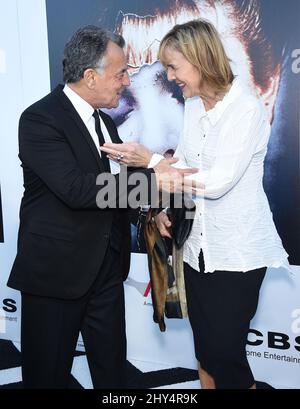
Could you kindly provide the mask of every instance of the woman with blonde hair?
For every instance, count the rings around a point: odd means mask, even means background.
[[[174,166],[199,168],[199,173],[187,177],[197,181],[197,194],[195,198],[196,212],[191,233],[184,245],[184,268],[188,313],[194,337],[195,354],[199,364],[199,376],[202,388],[209,389],[255,388],[255,381],[246,356],[246,343],[251,320],[254,316],[257,308],[260,288],[268,267],[288,266],[287,254],[278,235],[263,186],[264,161],[270,134],[270,125],[264,104],[233,73],[218,32],[210,22],[200,19],[174,26],[161,40],[158,57],[166,69],[168,81],[175,81],[182,91],[185,101],[183,132],[174,156],[180,160]],[[148,163],[151,155],[142,145],[130,146],[123,144],[114,150],[112,145],[106,150],[112,159],[122,152],[124,164],[130,165],[138,161]],[[162,236],[171,237],[171,223],[166,213],[162,212],[155,219]],[[148,166],[154,166],[159,157],[154,154]]]
[[[264,160],[270,133],[270,126],[264,105],[233,73],[218,32],[210,22],[200,19],[176,26],[167,33],[160,43],[159,58],[166,69],[168,81],[176,81],[185,96],[184,127],[181,140],[174,156],[181,160],[179,165],[197,167],[200,172],[192,177],[205,187],[198,190],[196,200],[197,210],[192,231],[184,248],[185,279],[189,317],[193,331],[196,357],[199,362],[199,375],[202,388],[255,388],[255,383],[246,355],[247,336],[251,321],[257,309],[259,292],[267,267],[288,266],[287,255],[276,230],[263,185]],[[157,218],[157,224],[162,234],[167,236],[170,222],[163,211]]]

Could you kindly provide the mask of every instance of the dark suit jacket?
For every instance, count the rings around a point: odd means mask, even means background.
[[[102,186],[96,186],[96,177],[104,170],[101,158],[88,131],[74,107],[59,86],[51,93],[25,110],[21,116],[19,126],[19,155],[22,163],[25,189],[20,210],[20,223],[17,255],[8,282],[8,286],[28,293],[66,299],[74,299],[80,297],[86,293],[99,273],[111,235],[113,222],[117,217],[122,236],[122,247],[121,251],[123,275],[126,280],[130,262],[130,226],[127,209],[110,208],[99,209],[96,204],[96,196]],[[116,127],[109,115],[101,114],[113,142],[121,143]],[[150,179],[153,169],[140,170]],[[119,180],[118,174],[115,178],[118,188]],[[128,191],[135,187],[129,186]]]

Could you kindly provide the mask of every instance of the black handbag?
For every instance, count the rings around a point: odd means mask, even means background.
[[[172,226],[172,235],[176,246],[179,250],[181,248],[188,237],[191,231],[194,219],[196,207],[194,201],[190,198],[182,196],[178,197],[174,194],[174,199],[171,204],[171,206],[167,210],[167,214],[171,220]]]

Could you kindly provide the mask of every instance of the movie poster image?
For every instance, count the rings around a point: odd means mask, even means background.
[[[175,151],[182,126],[184,101],[180,91],[176,84],[167,81],[165,72],[157,57],[159,42],[163,35],[177,23],[181,23],[200,17],[208,19],[214,24],[221,35],[227,54],[231,60],[233,71],[249,85],[265,103],[272,129],[265,166],[265,178],[264,183],[276,226],[292,264],[300,265],[300,253],[299,249],[300,235],[299,115],[300,61],[297,62],[300,33],[300,27],[296,17],[300,15],[300,4],[298,0],[275,1],[265,0],[146,0],[135,1],[131,0],[84,0],[47,0],[47,15],[51,86],[53,88],[62,81],[62,67],[61,63],[64,44],[79,27],[89,24],[99,25],[122,34],[125,39],[131,85],[124,93],[118,108],[108,111],[117,124],[120,136],[123,141],[138,141],[153,151],[169,156]],[[138,223],[136,219],[132,226],[133,239],[139,234]],[[135,239],[133,246],[133,252],[144,251]]]

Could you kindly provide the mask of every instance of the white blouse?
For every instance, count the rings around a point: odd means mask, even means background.
[[[216,270],[239,271],[247,271],[263,267],[274,267],[285,266],[289,268],[287,256],[275,227],[267,198],[263,188],[264,159],[270,134],[270,126],[263,103],[256,97],[236,78],[223,100],[218,102],[213,109],[206,111],[200,97],[188,98],[185,103],[184,129],[174,156],[181,160],[173,166],[180,167],[199,167],[199,173],[187,177],[205,184],[205,188],[197,190],[196,202],[196,213],[191,233],[184,246],[184,261],[199,272],[199,255],[202,248],[206,272],[212,272]]]

